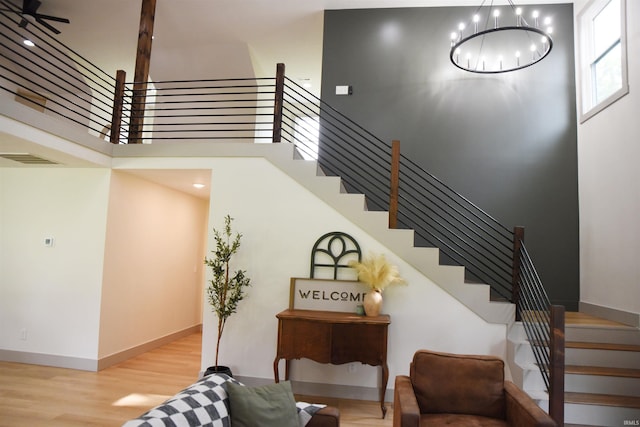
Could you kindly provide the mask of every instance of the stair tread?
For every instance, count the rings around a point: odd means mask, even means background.
[[[640,369],[607,367],[591,366],[567,365],[565,368],[565,374],[581,374],[590,375],[609,376],[633,378],[640,378]]]
[[[609,343],[589,342],[583,342],[567,341],[565,344],[565,348],[582,349],[614,350],[619,351],[631,351],[640,352],[640,345],[628,344]]]
[[[602,394],[581,393],[575,392],[565,392],[565,403],[567,403],[597,405],[622,407],[635,408],[640,409],[640,397],[630,396],[625,396]]]

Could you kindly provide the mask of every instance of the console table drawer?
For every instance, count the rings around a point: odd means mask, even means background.
[[[278,355],[284,359],[293,359],[308,358],[320,363],[331,363],[331,325],[302,320],[281,320],[280,329],[281,338],[278,350]]]

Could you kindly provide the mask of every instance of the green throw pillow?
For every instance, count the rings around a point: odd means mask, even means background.
[[[231,426],[236,427],[299,427],[299,423],[295,401],[289,381],[255,387],[242,386],[231,382],[226,382],[230,405]]]

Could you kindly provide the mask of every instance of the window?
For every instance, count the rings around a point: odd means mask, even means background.
[[[625,23],[626,19],[626,0],[592,0],[581,13],[579,17],[580,32],[579,37],[580,52],[581,108],[581,122],[585,121],[628,93],[626,57]]]

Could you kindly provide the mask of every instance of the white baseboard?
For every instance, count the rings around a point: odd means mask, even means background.
[[[202,330],[202,325],[198,324],[179,331],[153,340],[131,348],[99,359],[97,366],[97,370],[101,370],[142,354],[159,347]]]
[[[149,351],[166,344],[199,331],[202,329],[202,325],[199,324],[131,348],[97,360],[67,356],[54,355],[50,354],[26,352],[0,349],[0,361],[39,365],[73,369],[96,372],[103,369]]]
[[[326,397],[345,399],[369,401],[379,401],[379,389],[370,387],[353,386],[305,382],[292,380],[291,384],[294,393],[300,395]],[[273,384],[273,379],[239,376],[234,375],[235,379],[248,386],[258,386],[268,384]],[[388,384],[385,396],[385,402],[393,402],[393,389],[390,389]]]
[[[0,361],[29,364],[65,368],[97,372],[97,361],[94,359],[89,359],[74,357],[47,354],[8,350],[4,350],[0,349]]]
[[[640,328],[640,313],[634,313],[607,307],[584,302],[579,302],[579,308],[580,312],[625,324],[633,327]]]

